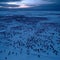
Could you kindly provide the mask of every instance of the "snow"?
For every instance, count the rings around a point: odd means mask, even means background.
[[[60,12],[56,11],[39,11],[39,12],[37,11],[33,11],[35,12],[31,11],[27,12],[29,11],[20,12],[22,11],[17,11],[16,13],[12,12],[4,11],[0,11],[2,14],[0,14],[0,60],[60,60],[60,21],[59,23],[60,19]],[[19,16],[24,15],[22,18]],[[37,23],[35,19],[35,17],[37,19]],[[46,20],[43,19],[46,18]],[[32,16],[33,18],[31,18]],[[34,20],[32,19],[34,18]],[[5,13],[2,13],[3,12]]]

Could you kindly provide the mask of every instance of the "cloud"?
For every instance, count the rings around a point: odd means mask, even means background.
[[[0,2],[7,2],[18,1],[22,1],[20,0],[0,0]]]
[[[51,4],[52,2],[41,0],[22,0],[16,1],[14,2],[13,0],[9,2],[8,1],[6,2],[1,2],[0,4],[8,4],[19,5],[24,4],[29,5],[33,5],[37,6],[35,5],[46,4]],[[12,1],[13,1],[13,2],[12,3]]]
[[[0,4],[13,5],[18,5],[17,9],[18,8],[24,8],[33,7],[45,4],[50,4],[54,3],[48,0],[18,0],[20,1],[16,0],[5,0],[7,1],[2,0],[4,1],[0,3]]]
[[[60,0],[48,0],[49,1],[54,2],[58,4],[60,3]],[[47,0],[43,0],[46,1],[47,1]]]

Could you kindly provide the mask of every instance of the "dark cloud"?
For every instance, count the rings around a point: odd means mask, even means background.
[[[17,1],[22,1],[20,0],[0,0],[0,2],[6,2]]]
[[[3,2],[3,3],[0,3],[0,8],[9,8],[9,7],[14,7],[14,8],[16,7],[17,8],[20,6],[20,4],[22,5],[23,4],[27,5],[27,6],[35,6],[33,7],[35,10],[37,9],[37,10],[60,10],[60,0],[2,0],[0,2]],[[12,1],[15,2],[16,1],[17,2],[17,4],[6,4],[6,2],[10,2],[11,3]],[[50,1],[51,3],[49,3]],[[35,9],[35,8],[37,8]],[[21,2],[22,2],[22,3]],[[53,2],[53,3],[52,2]]]
[[[15,1],[22,1],[20,0],[0,0],[0,2],[7,2],[10,1],[8,2]],[[60,3],[60,0],[43,0],[46,1],[50,1],[58,3]],[[35,0],[35,1],[36,1],[37,0]]]
[[[49,1],[57,3],[60,3],[60,0],[48,0]],[[43,0],[46,1],[47,1],[47,0]]]

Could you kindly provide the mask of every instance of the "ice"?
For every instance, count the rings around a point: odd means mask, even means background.
[[[0,60],[60,60],[60,11],[0,11]]]

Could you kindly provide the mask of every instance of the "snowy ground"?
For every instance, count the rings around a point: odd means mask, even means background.
[[[0,60],[60,60],[60,12],[54,11],[55,12],[51,11],[50,12],[48,11],[43,11],[41,12],[40,10],[40,13],[36,12],[25,12],[27,13],[23,12],[24,13],[19,12],[19,11],[15,13],[13,12],[7,12],[7,11],[2,13],[2,11],[0,11],[2,14],[0,14]],[[21,14],[18,14],[19,13]]]

